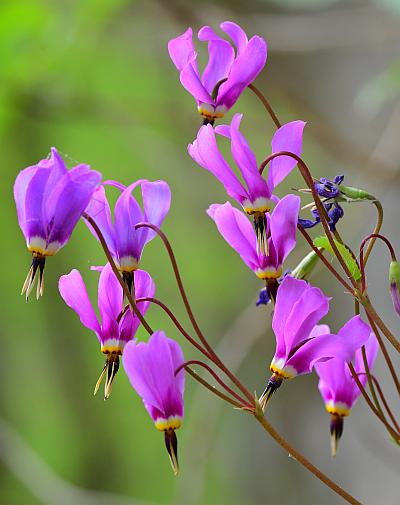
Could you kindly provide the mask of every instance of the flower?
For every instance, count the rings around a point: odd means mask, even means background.
[[[349,362],[357,349],[363,345],[368,338],[371,330],[367,324],[363,322],[359,316],[353,317],[339,330],[338,334],[330,334],[328,326],[323,326],[325,333],[320,332],[315,327],[319,320],[329,312],[329,300],[321,290],[308,284],[307,282],[290,277],[286,277],[278,290],[272,324],[276,339],[276,350],[270,366],[273,375],[260,399],[260,403],[264,407],[273,393],[281,384],[284,379],[291,379],[299,375],[310,373],[314,365],[318,362],[336,358]]]
[[[296,245],[296,227],[300,203],[300,197],[288,194],[279,202],[272,213],[266,217],[266,224],[268,247],[268,255],[258,253],[256,234],[249,221],[243,213],[236,209],[228,202],[222,205],[216,204],[211,205],[207,211],[208,215],[214,220],[220,233],[230,246],[236,250],[243,260],[255,273],[261,279],[268,281],[275,281],[282,276],[282,268],[283,262]]]
[[[188,151],[191,157],[201,166],[213,174],[224,186],[229,196],[235,199],[243,208],[245,212],[253,217],[255,229],[257,234],[259,252],[263,251],[267,245],[265,232],[266,222],[266,215],[277,200],[273,193],[274,189],[291,171],[296,165],[296,160],[289,156],[279,156],[271,161],[267,180],[260,174],[255,156],[243,135],[239,130],[242,114],[235,114],[230,125],[221,125],[213,129],[211,125],[206,125],[200,128],[196,140],[188,146]],[[288,151],[300,156],[302,148],[302,135],[305,124],[303,121],[293,121],[282,126],[274,135],[272,141],[272,153],[283,151]],[[245,184],[242,183],[221,154],[216,141],[216,133],[230,139],[233,159],[239,168]]]
[[[143,248],[157,234],[152,230],[146,227],[135,230],[135,225],[141,222],[148,222],[160,227],[170,207],[171,194],[168,184],[163,181],[150,182],[146,180],[139,180],[127,187],[114,183],[122,191],[114,207],[114,223],[112,223],[110,209],[103,185],[97,189],[92,198],[86,212],[97,224],[106,242],[108,248],[117,266],[129,288],[132,288],[133,273],[139,266]],[[140,185],[143,204],[143,211],[131,192]],[[97,234],[86,220],[86,222],[90,230],[98,240]]]
[[[267,46],[265,40],[258,36],[253,36],[249,41],[244,31],[236,24],[230,21],[221,23],[220,27],[233,41],[236,47],[236,52],[229,42],[219,37],[210,26],[203,26],[198,34],[199,41],[208,41],[209,62],[200,77],[197,62],[197,54],[194,48],[192,37],[192,29],[188,28],[183,34],[169,41],[168,46],[169,54],[174,64],[180,72],[180,80],[185,89],[196,99],[199,113],[204,118],[204,122],[213,124],[214,120],[222,117],[235,103],[246,87],[254,81],[265,65],[267,54]]]
[[[32,290],[37,271],[39,275],[36,294],[37,299],[44,294],[44,270],[46,257],[55,255],[68,241],[73,230],[89,201],[94,190],[100,182],[102,177],[99,172],[91,170],[88,165],[80,164],[68,171],[66,165],[56,149],[52,147],[50,157],[21,171],[17,177],[14,186],[14,197],[16,205],[19,225],[25,237],[28,249],[32,254],[32,263],[22,289],[22,294],[25,293],[27,300]]]
[[[133,339],[140,324],[139,319],[130,311],[128,306],[124,308],[123,297],[123,290],[108,263],[101,271],[98,284],[98,306],[100,314],[100,323],[97,317],[88,296],[83,279],[79,271],[74,269],[67,275],[61,276],[59,283],[59,291],[66,304],[77,313],[83,325],[95,332],[101,345],[101,352],[106,355],[106,362],[95,388],[96,393],[105,375],[106,375],[104,399],[107,399],[111,393],[112,383],[119,367],[119,356],[123,354],[126,343]],[[141,270],[137,270],[134,275],[135,293],[137,298],[146,297],[153,297],[155,290],[155,285],[149,274]],[[144,316],[148,307],[149,301],[138,304],[138,308]]]
[[[329,229],[333,232],[336,231],[336,225],[339,220],[344,216],[344,211],[342,207],[336,202],[332,202],[330,203],[325,203],[323,204],[327,213]],[[306,229],[311,228],[320,223],[320,218],[319,213],[317,209],[314,209],[311,211],[314,217],[314,220],[302,219],[300,218],[298,221],[301,226]]]
[[[358,399],[361,393],[349,370],[347,363],[341,359],[335,358],[325,362],[316,363],[315,368],[320,379],[318,387],[325,404],[326,411],[331,414],[331,445],[332,455],[336,456],[337,444],[343,429],[343,418],[349,414],[351,409]],[[378,350],[378,343],[375,335],[371,332],[368,339],[365,344],[365,352],[369,370],[371,370],[375,361]],[[359,374],[359,378],[362,385],[365,386],[367,379],[362,350],[358,349],[355,354],[354,365],[355,372]],[[323,333],[329,333],[329,327],[324,325],[314,327],[314,334]]]
[[[145,407],[153,420],[157,429],[164,432],[165,441],[174,473],[178,473],[177,439],[175,433],[182,423],[184,412],[183,396],[184,392],[184,371],[180,370],[176,375],[175,372],[184,362],[183,352],[178,344],[174,340],[167,338],[164,332],[157,331],[151,335],[148,343],[131,341],[126,346],[123,358],[123,366],[132,386],[143,400]]]

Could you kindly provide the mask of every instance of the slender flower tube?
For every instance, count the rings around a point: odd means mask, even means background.
[[[222,205],[216,204],[211,205],[207,211],[208,215],[213,219],[217,226],[218,230],[231,247],[239,254],[248,267],[252,269],[259,278],[268,282],[275,282],[282,274],[282,266],[286,258],[296,245],[296,228],[300,204],[300,197],[289,194],[279,201],[272,213],[266,215],[266,230],[268,245],[268,255],[260,254],[257,249],[257,238],[254,230],[246,216],[228,202]]]
[[[331,434],[331,448],[332,456],[336,456],[337,445],[343,430],[343,418],[348,415],[361,394],[360,390],[353,378],[346,362],[337,358],[324,362],[316,363],[315,368],[320,379],[318,387],[324,402],[327,412],[331,414],[331,422],[330,426]],[[368,367],[370,371],[374,364],[378,350],[378,343],[375,335],[371,332],[368,339],[365,344],[365,350]],[[361,383],[364,387],[367,381],[365,366],[361,348],[355,352],[354,368],[359,377]],[[313,334],[315,336],[329,332],[329,327],[324,325],[314,327]]]
[[[83,325],[95,332],[100,343],[102,353],[106,355],[105,364],[95,387],[94,394],[96,394],[105,375],[106,377],[104,395],[104,399],[108,399],[110,395],[113,381],[119,368],[119,358],[123,353],[126,343],[133,339],[140,324],[139,320],[128,307],[124,307],[123,300],[123,290],[108,263],[101,271],[98,286],[98,306],[100,314],[100,323],[97,317],[88,296],[86,288],[80,272],[74,268],[68,275],[63,275],[59,281],[59,291],[66,304],[78,314]],[[141,270],[137,270],[134,275],[136,297],[153,297],[155,290],[155,285],[149,274]],[[149,301],[139,304],[139,310],[144,315],[148,309]]]
[[[139,180],[127,187],[115,183],[122,191],[115,205],[114,212],[114,223],[112,223],[110,208],[103,185],[99,187],[94,194],[86,211],[99,227],[116,264],[130,290],[133,290],[133,273],[139,266],[143,249],[146,244],[155,237],[155,232],[146,228],[134,229],[137,223],[145,221],[160,227],[170,207],[171,194],[168,184],[163,181],[150,182],[146,180]],[[131,193],[139,185],[141,189],[143,210]],[[98,239],[97,235],[88,222],[86,223],[93,235]]]
[[[44,294],[44,270],[46,257],[55,255],[68,241],[74,228],[88,204],[95,189],[100,182],[102,177],[100,173],[91,169],[88,165],[80,164],[68,171],[66,165],[56,149],[52,147],[50,157],[21,171],[17,177],[14,186],[14,197],[16,205],[19,225],[25,237],[28,249],[32,254],[32,263],[22,289],[27,300],[33,288],[35,277],[38,272],[38,280],[36,294],[37,299]]]
[[[133,387],[142,399],[147,410],[154,422],[157,429],[164,432],[165,442],[175,476],[179,469],[178,462],[177,441],[175,430],[181,427],[184,413],[183,395],[184,391],[184,370],[180,370],[175,376],[175,372],[184,362],[184,357],[181,348],[174,340],[167,338],[164,332],[157,331],[151,335],[148,343],[131,341],[126,346],[123,358],[123,365],[126,373]]]
[[[330,360],[336,358],[346,362],[351,361],[356,350],[362,346],[367,340],[371,331],[369,326],[361,320],[360,316],[356,316],[351,319],[339,330],[338,334],[331,334],[327,326],[315,329],[316,324],[329,312],[329,300],[321,290],[308,284],[307,282],[290,277],[286,277],[280,286],[277,295],[272,325],[276,339],[276,351],[269,368],[273,373],[260,399],[261,404],[264,408],[272,394],[282,383],[283,379],[291,379],[299,375],[310,373],[317,362]]]
[[[208,41],[209,60],[201,76],[198,69],[197,57],[192,38],[192,29],[188,28],[183,34],[169,41],[168,46],[169,55],[180,73],[180,80],[185,89],[196,99],[198,111],[204,119],[205,124],[209,123],[213,124],[215,119],[223,117],[228,110],[234,105],[241,94],[256,78],[264,67],[267,56],[267,45],[264,39],[258,36],[254,36],[249,40],[241,27],[234,23],[228,21],[221,23],[220,27],[234,42],[235,48],[227,41],[218,36],[211,27],[207,26],[202,27],[198,34],[199,41]]]
[[[267,252],[266,231],[266,213],[270,211],[277,199],[273,194],[275,187],[283,181],[296,165],[296,160],[289,156],[279,156],[271,161],[267,180],[259,173],[257,161],[244,136],[239,130],[242,114],[235,114],[230,125],[221,125],[213,129],[211,125],[207,125],[200,128],[196,140],[188,146],[188,151],[191,157],[201,166],[213,174],[224,186],[228,195],[236,200],[243,207],[244,211],[254,219],[254,225],[257,235],[259,252]],[[302,149],[302,136],[305,123],[301,121],[293,121],[282,126],[274,135],[272,141],[272,153],[283,151],[288,151],[300,156]],[[226,137],[230,139],[232,156],[241,173],[244,185],[226,161],[219,150],[216,139],[216,134]]]

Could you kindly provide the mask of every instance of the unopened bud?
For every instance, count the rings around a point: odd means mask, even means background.
[[[369,200],[376,201],[376,198],[372,195],[365,191],[358,188],[341,185],[340,187],[340,191],[343,195],[352,200]]]
[[[393,304],[395,310],[400,316],[400,263],[397,261],[391,261],[389,271],[390,290]]]
[[[310,276],[314,269],[318,261],[319,257],[315,251],[312,251],[306,255],[295,268],[292,272],[292,276],[297,279],[306,280]]]

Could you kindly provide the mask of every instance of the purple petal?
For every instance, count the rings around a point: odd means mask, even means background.
[[[49,224],[48,237],[48,243],[56,241],[63,245],[69,238],[76,224],[87,206],[96,187],[100,182],[102,177],[100,173],[92,170],[86,165],[78,165],[64,175],[57,183],[54,187],[45,203],[45,210],[46,220]]]
[[[143,215],[139,205],[131,193],[132,189],[136,186],[136,182],[123,191],[116,203],[114,211],[114,238],[117,251],[120,258],[128,256],[132,256],[135,260],[139,261],[142,251],[139,240],[144,232],[135,230],[135,225],[143,220]]]
[[[244,50],[237,57],[232,65],[228,80],[222,84],[217,97],[217,105],[223,105],[229,109],[234,105],[242,92],[250,83],[254,81],[265,65],[267,54],[267,46],[264,40],[260,37],[254,36],[249,42]]]
[[[320,379],[319,382],[318,387],[325,404],[331,402],[335,403],[340,402],[344,403],[349,409],[352,405],[352,401],[354,393],[354,386],[357,387],[354,382],[354,380],[350,380],[346,370],[348,366],[346,362],[336,358],[323,362],[317,362],[315,365],[315,369]]]
[[[272,141],[272,153],[276,153],[282,151],[287,151],[300,156],[302,151],[302,134],[306,123],[302,121],[294,121],[281,126],[274,135]],[[271,192],[293,170],[297,163],[295,159],[289,156],[279,156],[271,161],[268,176],[268,182]]]
[[[256,238],[254,230],[250,222],[242,212],[232,207],[231,203],[227,202],[222,205],[215,204],[210,206],[206,213],[213,219],[217,226],[218,230],[231,247],[239,254],[244,262],[253,270],[257,270],[258,264],[258,258],[256,250]]]
[[[223,157],[218,148],[214,131],[211,125],[206,125],[201,127],[198,133],[197,138],[193,143],[188,145],[188,151],[191,157],[201,166],[213,174],[224,186],[229,196],[241,202],[247,197],[247,192],[241,184],[232,170]]]
[[[271,216],[270,225],[271,237],[278,260],[278,264],[282,265],[288,255],[294,248],[296,244],[296,236],[297,224],[300,206],[300,197],[288,194],[276,206]]]
[[[99,186],[94,192],[87,208],[86,209],[86,213],[95,221],[103,236],[112,255],[115,256],[115,248],[113,226],[111,218],[111,214],[109,204],[105,192],[104,186]],[[95,237],[98,240],[97,234],[89,223],[85,219],[85,222],[91,232]]]
[[[183,34],[173,39],[168,42],[168,51],[171,59],[176,67],[180,71],[186,66],[189,61],[191,61],[196,54],[192,38],[192,29],[188,28]]]
[[[59,280],[59,291],[66,304],[76,312],[80,318],[82,324],[96,333],[101,342],[100,334],[101,334],[100,326],[95,313],[88,296],[84,282],[80,273],[78,270],[74,269],[67,275],[61,276]]]
[[[248,43],[248,39],[246,34],[240,26],[233,22],[228,21],[221,23],[220,28],[232,39],[234,43],[237,48],[238,54],[241,54],[245,49]]]
[[[112,338],[118,334],[118,326],[117,319],[123,308],[123,290],[114,273],[109,263],[101,270],[98,286],[98,306],[102,321],[101,325],[104,338],[107,334],[107,338]]]
[[[150,338],[147,344],[130,341],[125,347],[123,355],[123,366],[133,387],[142,398],[146,406],[153,406],[167,418],[172,415],[183,415],[183,400],[182,396],[183,390],[182,378],[175,377],[175,371],[184,361],[183,353],[177,343],[167,338],[163,331],[157,331]],[[180,375],[184,376],[183,370]]]
[[[160,228],[162,223],[170,208],[171,198],[171,192],[167,183],[163,181],[158,181],[150,182],[146,181],[141,184],[142,196],[144,211],[144,220]],[[149,242],[157,233],[147,228],[147,233],[144,235],[145,239],[145,243]]]
[[[209,41],[208,48],[209,56],[209,60],[201,79],[204,86],[211,95],[217,83],[221,80],[227,77],[235,56],[232,46],[226,41],[217,36],[213,30],[210,27],[206,26],[199,31],[199,40],[205,41]]]
[[[26,197],[27,189],[32,179],[35,175],[38,170],[38,166],[34,165],[27,168],[20,172],[17,177],[15,181],[13,192],[16,205],[19,225],[25,236],[28,237],[28,231],[26,227]]]
[[[287,276],[283,281],[278,290],[272,323],[272,327],[276,337],[277,346],[275,355],[280,358],[284,357],[286,353],[286,347],[284,330],[286,322],[295,304],[310,287],[307,282]]]
[[[182,70],[180,74],[180,82],[184,87],[198,102],[202,102],[210,104],[215,103],[211,96],[203,85],[198,75],[197,69],[195,67],[195,61],[191,60]]]

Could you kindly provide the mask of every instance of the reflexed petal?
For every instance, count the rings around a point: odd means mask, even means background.
[[[48,179],[50,175],[50,169],[39,166],[30,179],[26,187],[25,198],[25,232],[28,238],[37,235],[43,238],[46,238],[47,226],[48,222],[44,214],[43,209],[44,204],[43,197]]]
[[[348,407],[352,407],[352,399],[354,386],[357,387],[352,379],[350,381],[346,370],[348,367],[346,362],[335,358],[324,362],[317,362],[315,365],[315,369],[320,379],[319,381],[318,388],[325,403],[332,402],[340,402],[345,403]]]
[[[237,48],[238,54],[241,54],[245,49],[247,45],[248,41],[247,35],[240,26],[233,22],[228,21],[221,23],[220,28],[232,39],[234,43]]]
[[[196,55],[195,50],[193,45],[192,34],[192,29],[188,28],[183,34],[173,39],[168,42],[168,51],[171,58],[174,64],[180,72],[191,59]]]
[[[131,193],[133,184],[131,185],[121,194],[116,203],[114,211],[114,236],[116,248],[120,257],[128,256],[132,256],[139,260],[142,251],[140,247],[139,240],[143,232],[139,233],[135,229],[135,225],[143,220],[143,215],[138,203]]]
[[[150,338],[147,344],[130,341],[125,347],[123,355],[123,362],[124,368],[133,387],[142,398],[146,406],[152,406],[159,410],[166,418],[172,415],[183,415],[182,379],[177,380],[175,373],[176,368],[184,362],[183,354],[178,344],[170,339],[161,331],[156,331]],[[180,412],[176,412],[178,406]]]
[[[180,74],[180,81],[186,90],[199,102],[205,102],[203,103],[213,104],[214,102],[212,98],[206,89],[203,85],[194,66],[194,62],[192,59],[182,70]]]
[[[302,121],[294,121],[284,125],[275,132],[272,141],[272,153],[276,153],[282,151],[287,151],[300,156],[302,151],[302,134],[306,123]],[[271,161],[268,176],[268,182],[271,192],[282,180],[286,178],[296,165],[297,161],[293,158],[288,156],[279,156]]]
[[[205,25],[199,32],[199,39],[203,41],[209,41],[208,47],[209,57],[208,63],[203,73],[201,81],[206,89],[211,95],[217,83],[221,80],[227,77],[235,56],[234,51],[230,43],[222,39],[209,27]]]
[[[311,286],[307,282],[287,276],[283,281],[278,289],[276,301],[272,323],[272,327],[276,337],[277,346],[275,355],[280,358],[285,356],[286,352],[286,347],[284,331],[286,322],[295,304]]]
[[[51,147],[51,154],[49,159],[43,160],[38,165],[48,168],[50,171],[50,173],[43,197],[43,201],[46,202],[54,187],[63,176],[68,173],[67,168],[63,159],[60,155],[55,147]]]
[[[219,231],[223,237],[228,243],[241,257],[244,262],[253,270],[257,270],[258,264],[258,258],[256,250],[256,238],[254,230],[250,222],[242,212],[232,207],[230,203],[228,202],[222,205],[215,204],[210,206],[206,213],[213,219],[216,224]]]
[[[288,194],[276,206],[271,216],[270,225],[271,237],[277,256],[279,265],[283,263],[288,255],[294,248],[296,244],[296,236],[297,224],[300,206],[300,197]]]
[[[87,208],[86,209],[86,213],[95,221],[101,232],[105,240],[110,251],[113,256],[116,254],[115,249],[113,225],[111,218],[111,214],[109,204],[105,192],[104,186],[99,186],[94,192]],[[89,223],[85,219],[85,222],[91,232],[98,241],[98,236]]]
[[[26,213],[25,209],[26,203],[26,195],[27,189],[32,179],[38,170],[38,166],[34,165],[23,170],[19,173],[15,181],[13,190],[16,206],[19,225],[24,234],[27,235],[26,226]]]
[[[98,305],[102,322],[102,330],[103,334],[112,335],[118,335],[118,326],[117,319],[123,308],[123,290],[114,273],[109,263],[101,270],[98,286]]]
[[[45,211],[46,219],[50,226],[47,239],[49,243],[56,241],[63,245],[67,241],[80,217],[87,206],[96,187],[100,182],[102,177],[100,173],[92,170],[86,165],[78,165],[64,175],[55,186],[45,203]]]
[[[260,37],[254,36],[249,42],[244,50],[237,57],[232,65],[228,80],[222,84],[218,96],[217,105],[224,105],[229,109],[234,105],[242,92],[250,83],[254,81],[265,65],[267,54],[267,47],[265,41]]]
[[[93,308],[89,299],[83,279],[79,271],[74,269],[67,275],[61,276],[59,280],[59,291],[66,304],[78,314],[83,325],[95,332],[100,340],[100,326]]]
[[[146,181],[141,184],[143,205],[144,209],[144,220],[160,228],[161,225],[170,208],[171,198],[171,192],[167,183],[163,181],[158,181],[150,182]],[[149,242],[157,234],[153,230],[147,229],[141,230],[146,233],[143,235],[145,239],[145,243]]]
[[[200,128],[196,139],[193,144],[189,144],[188,151],[191,157],[201,166],[212,173],[224,186],[229,196],[241,202],[247,197],[247,192],[241,184],[232,170],[223,157],[219,150],[217,145],[214,131],[212,125],[205,125]]]

